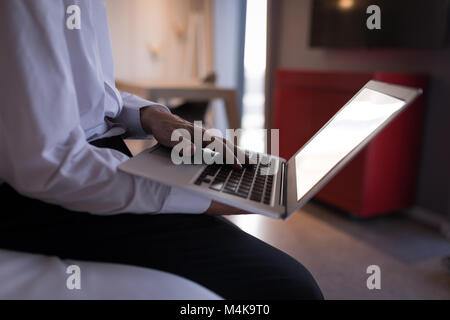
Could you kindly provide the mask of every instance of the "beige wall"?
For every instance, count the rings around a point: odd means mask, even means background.
[[[436,50],[400,50],[396,49],[372,50],[337,50],[313,49],[309,47],[309,33],[311,0],[272,0],[271,7],[270,30],[272,34],[269,44],[270,56],[269,75],[269,84],[272,86],[273,70],[279,67],[286,68],[321,70],[374,71],[422,72],[431,76],[431,86],[428,92],[428,106],[422,156],[419,185],[417,191],[417,203],[434,211],[450,214],[450,150],[448,141],[450,134],[450,49]]]
[[[212,0],[105,0],[108,13],[115,64],[116,77],[123,79],[152,79],[160,81],[182,81],[201,78],[213,69],[212,40]],[[201,15],[198,19],[197,14]]]

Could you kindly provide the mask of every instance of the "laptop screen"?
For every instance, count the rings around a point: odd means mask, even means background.
[[[404,101],[367,88],[363,88],[354,99],[338,112],[338,113],[295,157],[296,173],[297,195],[298,202],[337,165],[350,153],[356,148],[372,133],[396,112],[404,106]]]

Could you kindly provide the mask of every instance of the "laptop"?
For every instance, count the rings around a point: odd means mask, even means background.
[[[120,165],[119,170],[198,193],[203,196],[247,211],[278,219],[286,219],[303,206],[361,150],[384,128],[404,110],[415,99],[422,93],[421,89],[412,88],[375,81],[370,81],[362,88],[303,146],[289,160],[263,153],[257,154],[255,163],[239,169],[229,165],[214,164],[210,165],[174,164],[171,159],[171,151],[158,145],[146,150]]]

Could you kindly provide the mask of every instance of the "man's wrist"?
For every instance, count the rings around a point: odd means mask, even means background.
[[[142,128],[146,133],[150,135],[154,135],[154,128],[156,123],[165,117],[167,117],[167,114],[171,114],[168,108],[164,106],[160,105],[151,105],[145,106],[140,108],[140,119]]]
[[[140,116],[141,126],[146,133],[150,135],[152,135],[153,130],[152,129],[151,120],[152,116],[151,115],[154,110],[159,110],[149,106],[145,106],[141,108],[140,109]]]

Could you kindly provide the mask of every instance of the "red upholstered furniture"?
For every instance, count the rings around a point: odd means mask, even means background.
[[[422,96],[386,128],[319,193],[316,198],[329,204],[361,217],[370,217],[406,208],[412,205],[414,201],[426,99]],[[368,81],[373,79],[391,83],[423,88],[426,92],[427,78],[421,75],[390,73],[316,72],[309,71],[277,70],[276,77],[273,108],[274,112],[272,127],[280,129],[280,155],[288,159],[304,144]]]

